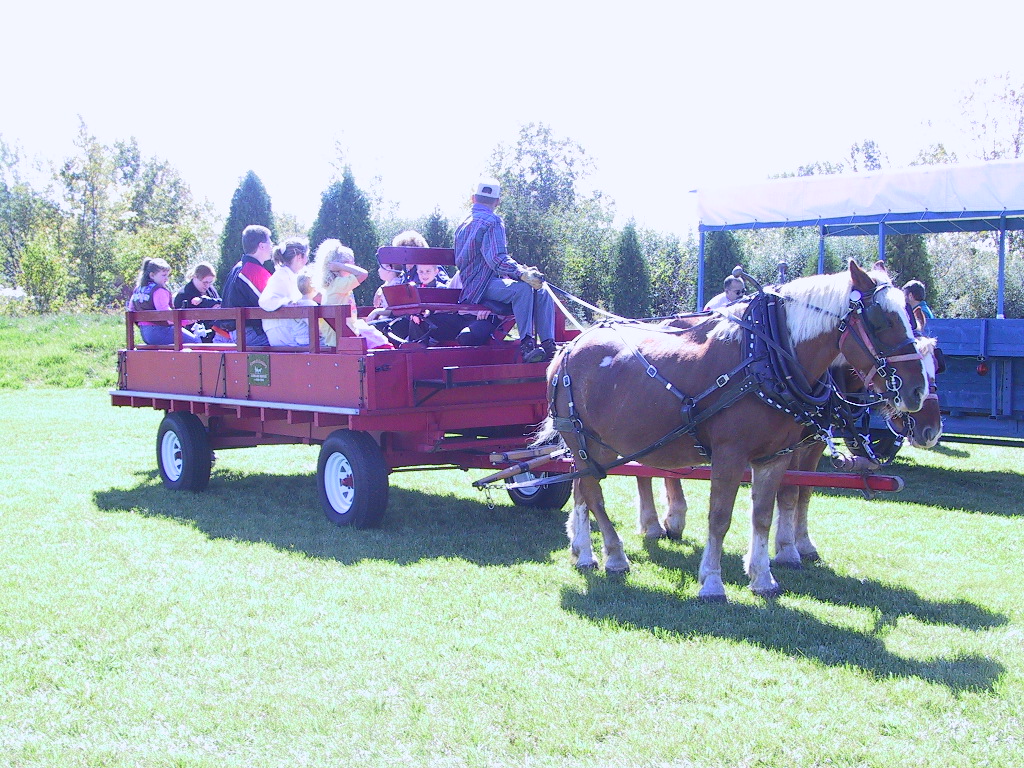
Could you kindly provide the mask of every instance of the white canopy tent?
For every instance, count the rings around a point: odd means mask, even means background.
[[[819,271],[824,267],[824,238],[828,236],[878,235],[880,258],[884,258],[884,238],[887,233],[899,234],[968,231],[999,231],[1000,260],[997,316],[1002,314],[1006,230],[1024,230],[1024,161],[1014,160],[967,165],[931,165],[888,171],[822,176],[792,177],[743,186],[697,189],[700,241],[698,302],[703,302],[705,232],[786,227],[818,226],[820,234]]]

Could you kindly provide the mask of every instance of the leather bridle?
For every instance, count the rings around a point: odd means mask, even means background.
[[[865,299],[857,289],[851,292],[849,313],[839,323],[840,332],[839,349],[863,383],[867,391],[878,391],[872,383],[879,378],[885,390],[880,395],[894,404],[899,404],[901,400],[899,393],[903,383],[893,363],[923,359],[911,336],[893,346],[887,347],[882,344],[877,334],[891,325],[885,317],[888,313],[879,305],[876,297],[879,291],[895,287],[890,284],[881,284]],[[844,347],[850,339],[875,362],[867,374],[863,373],[852,362]],[[895,354],[909,346],[914,352]]]

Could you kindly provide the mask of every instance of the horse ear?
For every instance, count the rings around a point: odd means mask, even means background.
[[[885,262],[880,259],[875,262],[873,269],[877,271],[885,272],[887,275],[887,270]]]
[[[849,265],[849,269],[853,288],[859,290],[863,295],[868,296],[872,293],[875,287],[874,282],[864,270],[858,266],[854,260],[850,258]]]

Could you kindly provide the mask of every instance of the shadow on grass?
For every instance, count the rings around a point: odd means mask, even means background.
[[[350,564],[369,559],[405,565],[436,558],[461,559],[481,565],[507,566],[522,562],[545,562],[567,558],[562,512],[526,510],[505,505],[489,509],[481,501],[392,487],[383,529],[338,529],[323,518],[313,478],[307,474],[251,475],[219,470],[207,491],[195,493],[169,491],[158,484],[156,472],[139,473],[136,487],[95,492],[94,501],[101,510],[175,520],[194,527],[209,538],[268,544],[281,550]],[[891,655],[877,635],[824,623],[805,612],[771,603],[761,606],[706,604],[597,575],[589,577],[588,591],[563,590],[562,609],[598,622],[609,621],[626,627],[682,637],[707,636],[734,639],[834,666],[852,665],[879,676],[914,676],[945,685],[954,690],[990,690],[1005,670],[996,661],[976,656],[922,662]],[[789,594],[812,596],[826,603],[875,609],[881,614],[876,632],[901,616],[912,616],[923,621],[979,629],[1005,624],[1008,619],[966,602],[945,603],[927,600],[905,588],[844,577],[819,564],[807,570],[779,573]],[[679,573],[680,580],[691,579],[700,561],[700,547],[655,542],[638,555]],[[723,556],[723,577],[727,583],[747,586],[739,555]]]
[[[309,475],[242,474],[217,470],[208,489],[201,493],[171,491],[158,484],[157,472],[137,473],[140,482],[135,488],[103,490],[93,494],[98,509],[174,519],[192,525],[211,538],[265,543],[281,549],[349,564],[372,558],[405,565],[432,558],[458,558],[482,565],[509,565],[521,562],[548,562],[553,551],[565,549],[564,512],[533,510],[503,505],[490,509],[482,502],[449,495],[433,494],[392,487],[382,529],[337,528],[326,520],[319,502],[315,479]]]
[[[905,480],[905,487],[900,493],[883,496],[895,502],[907,502],[956,511],[964,511],[997,516],[1024,516],[1024,475],[1008,472],[994,472],[950,469],[903,462],[899,462],[884,470],[885,474],[897,475]],[[839,497],[852,495],[858,492],[821,488],[814,491],[816,495]],[[823,471],[830,471],[827,465],[819,465]]]
[[[800,569],[773,568],[773,574],[788,595],[809,597],[833,605],[877,610],[879,614],[878,627],[895,624],[898,618],[907,616],[926,623],[951,625],[975,631],[1006,625],[1009,617],[964,600],[948,602],[930,600],[905,587],[839,574],[825,564],[820,562]],[[678,546],[658,540],[644,545],[647,555],[653,563],[682,574],[697,574],[702,553],[701,549],[681,551]],[[725,552],[722,559],[723,580],[746,588],[749,581],[743,570],[742,557]]]
[[[955,444],[940,442],[929,450],[934,453],[956,458],[966,458],[971,455],[969,450],[955,446]]]
[[[905,479],[906,487],[898,496],[898,501],[907,501],[952,510],[963,510],[984,514],[1002,516],[1021,516],[1024,512],[1024,475],[1014,473],[943,469],[919,465],[908,465],[900,468],[899,474]]]
[[[561,602],[563,609],[598,623],[611,622],[625,628],[648,631],[662,637],[668,634],[681,638],[714,637],[747,642],[758,647],[801,658],[810,658],[829,666],[854,666],[877,677],[914,677],[946,686],[954,691],[991,691],[1006,669],[990,658],[975,655],[923,661],[898,656],[888,651],[878,630],[901,616],[912,616],[926,622],[951,624],[975,630],[1007,623],[1006,618],[964,601],[944,603],[927,600],[906,589],[843,577],[822,566],[783,574],[787,594],[804,594],[831,604],[878,608],[883,618],[871,633],[825,623],[808,612],[772,601],[758,605],[706,604],[694,599],[680,599],[679,595],[632,584],[629,580],[588,574],[585,592],[564,587]],[[700,557],[699,547],[690,552],[668,551],[656,545],[647,549],[654,561],[687,574],[695,573]],[[747,587],[740,556],[727,555],[723,556],[722,573],[725,582]]]

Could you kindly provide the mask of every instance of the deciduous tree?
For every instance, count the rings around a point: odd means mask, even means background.
[[[577,186],[593,170],[593,163],[580,145],[570,139],[558,139],[547,125],[530,123],[521,128],[515,147],[498,146],[493,153],[489,171],[502,185],[502,202],[498,211],[505,221],[510,252],[517,261],[539,267],[554,282],[560,282],[565,271],[565,253],[571,247],[578,257],[597,259],[599,254],[592,251],[587,239],[575,240],[565,237],[571,234],[582,234],[585,228],[610,226],[611,215],[610,206],[599,191],[585,196]]]
[[[9,145],[0,136],[0,276],[11,285],[22,285],[21,260],[28,243],[41,231],[56,227],[59,220],[59,208],[41,192],[36,190],[23,174],[24,159],[19,148]]]
[[[73,280],[69,291],[72,297],[83,296],[104,304],[113,298],[108,288],[117,280],[112,268],[113,238],[116,225],[116,205],[118,198],[114,175],[114,160],[109,151],[88,130],[84,121],[80,121],[79,132],[74,144],[80,153],[66,159],[57,174],[63,186],[63,199],[69,232],[68,243],[73,271]]]

